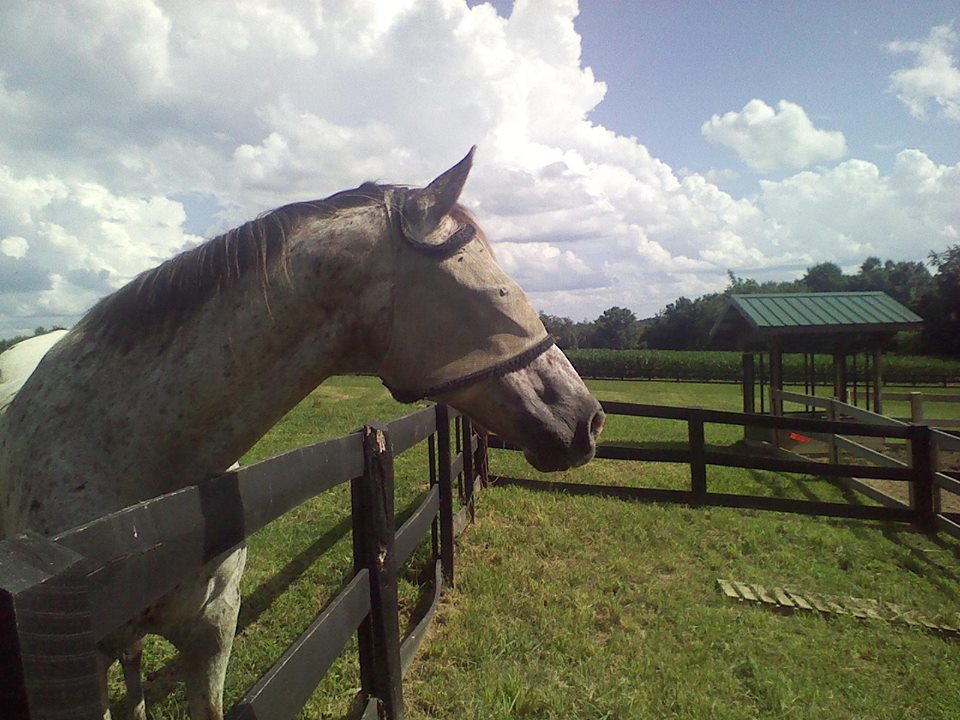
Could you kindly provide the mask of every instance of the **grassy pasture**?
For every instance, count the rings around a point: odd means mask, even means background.
[[[729,603],[715,588],[719,577],[836,595],[883,598],[955,625],[960,621],[960,543],[931,540],[902,526],[751,511],[687,507],[556,496],[510,488],[488,490],[478,497],[478,522],[461,537],[457,557],[457,587],[445,596],[438,619],[404,688],[409,718],[885,718],[954,718],[960,710],[960,643],[879,622],[778,615],[764,608]],[[228,676],[228,706],[271,664],[337,590],[350,567],[349,489],[340,487],[266,527],[251,540],[239,632]],[[340,435],[372,419],[391,419],[411,410],[393,402],[374,378],[334,378],[308,397],[243,459],[244,464],[318,439]],[[593,392],[604,399],[737,410],[740,404],[738,385],[590,381]],[[800,476],[710,467],[710,489],[839,501],[849,495],[829,482]],[[682,488],[689,482],[686,466],[598,461],[552,478],[570,481]],[[184,718],[182,691],[172,679],[173,652],[158,640],[149,645],[147,694],[154,718]],[[303,717],[344,717],[359,683],[354,653],[348,652],[317,690]],[[684,444],[686,425],[675,421],[614,417],[603,434],[605,443]],[[406,507],[425,491],[427,479],[418,473],[426,449],[417,447],[398,458],[397,508]],[[516,452],[492,452],[491,470],[499,474],[539,477]],[[731,426],[707,425],[707,442],[722,446],[734,444],[743,431]],[[415,584],[403,580],[400,593],[409,608],[415,603]]]

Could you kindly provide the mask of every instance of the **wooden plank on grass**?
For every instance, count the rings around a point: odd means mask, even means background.
[[[772,591],[777,603],[783,607],[790,608],[796,607],[796,605],[790,598],[782,588],[776,587],[772,589]]]
[[[752,588],[755,594],[760,601],[766,604],[773,605],[777,604],[776,600],[771,595],[762,585],[756,584],[752,584]]]
[[[813,610],[813,606],[808,601],[805,597],[789,589],[787,592],[790,598],[796,605],[799,609],[809,611]]]
[[[730,582],[722,579],[717,579],[717,583],[724,595],[729,598],[741,601],[742,599]]]
[[[734,581],[734,585],[743,598],[749,601],[757,601],[757,598],[750,586],[744,583]]]
[[[815,594],[807,592],[806,597],[811,604],[817,611],[825,614],[829,614],[830,610],[819,596]]]
[[[871,598],[825,595],[808,592],[801,593],[774,586],[769,592],[763,585],[717,579],[717,583],[726,597],[740,601],[747,600],[756,604],[790,614],[798,610],[817,613],[829,617],[849,615],[861,620],[878,620],[892,624],[920,628],[942,637],[960,637],[960,629],[951,624],[934,622],[914,611],[906,611],[900,606]]]

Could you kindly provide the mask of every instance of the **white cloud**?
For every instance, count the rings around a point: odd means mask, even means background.
[[[890,174],[856,158],[835,164],[847,152],[842,133],[817,130],[800,106],[781,101],[776,111],[758,101],[706,123],[704,135],[733,146],[753,167],[785,169],[835,163],[761,185],[756,199],[735,198],[712,181],[730,179],[730,172],[676,172],[637,141],[590,122],[590,112],[603,99],[607,87],[582,65],[574,0],[518,0],[509,20],[486,4],[468,8],[464,0],[331,3],[303,0],[252,1],[40,0],[1,4],[0,41],[0,338],[50,324],[70,324],[103,293],[198,240],[186,227],[226,228],[283,202],[323,196],[366,180],[425,183],[476,143],[481,148],[463,197],[494,242],[496,255],[544,311],[590,319],[615,304],[647,317],[682,294],[693,296],[724,287],[727,268],[748,276],[775,268],[801,269],[824,259],[858,264],[868,252],[882,257],[919,259],[957,239],[960,170],[912,149],[901,151]]]
[[[960,122],[960,69],[952,52],[958,42],[958,36],[951,26],[943,25],[932,28],[927,38],[920,41],[895,41],[887,45],[888,50],[895,53],[912,53],[916,55],[914,67],[898,70],[891,74],[889,88],[908,109],[913,116],[921,120],[929,118],[931,105],[935,116],[953,122]]]
[[[609,278],[594,270],[571,250],[562,250],[548,243],[523,243],[501,242],[496,244],[495,250],[496,258],[501,267],[529,292],[548,290],[574,290],[590,288],[603,287],[609,284]]]
[[[898,152],[891,175],[883,175],[874,164],[859,160],[848,160],[828,170],[802,172],[779,182],[763,181],[758,203],[767,217],[779,226],[780,247],[798,250],[812,262],[829,259],[843,266],[857,264],[869,255],[898,259],[924,259],[929,250],[943,247],[960,220],[960,165],[946,166],[936,164],[920,151],[911,149]]]
[[[715,115],[701,126],[701,132],[708,141],[732,148],[749,167],[763,172],[797,169],[818,163],[839,160],[847,154],[846,141],[842,132],[816,129],[801,105],[780,99],[776,110],[761,100],[753,99],[739,112],[730,111],[721,116]]]
[[[8,257],[16,259],[22,259],[26,254],[29,247],[29,243],[25,238],[18,236],[8,236],[0,240],[0,252]]]

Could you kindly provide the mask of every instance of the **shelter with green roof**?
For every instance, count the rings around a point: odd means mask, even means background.
[[[866,405],[881,413],[882,369],[882,350],[896,333],[903,330],[919,330],[922,324],[921,318],[883,292],[828,292],[824,293],[762,294],[733,294],[710,334],[711,346],[740,350],[743,354],[743,412],[757,412],[755,387],[758,378],[754,355],[760,354],[761,413],[763,401],[764,354],[768,359],[770,389],[783,390],[782,356],[786,353],[804,354],[805,384],[815,390],[813,354],[830,354],[833,359],[833,396],[847,403],[850,374],[848,359],[852,358],[855,367],[857,356],[862,352]],[[771,395],[770,408],[773,414],[783,414],[782,402]],[[853,373],[854,383],[859,373]]]

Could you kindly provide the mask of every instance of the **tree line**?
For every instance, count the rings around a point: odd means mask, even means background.
[[[829,261],[811,266],[799,280],[785,282],[769,281],[763,282],[742,278],[729,271],[729,284],[723,292],[704,295],[692,300],[683,296],[669,304],[653,318],[641,320],[629,309],[615,306],[606,310],[593,321],[574,322],[569,318],[541,313],[541,319],[549,332],[555,335],[560,349],[594,348],[627,349],[700,350],[708,348],[709,333],[732,294],[861,291],[883,291],[924,319],[923,331],[915,333],[899,333],[890,350],[904,354],[960,356],[960,245],[954,245],[939,253],[930,253],[929,262],[881,260],[876,257],[868,257],[854,274],[845,274],[839,266]]]

